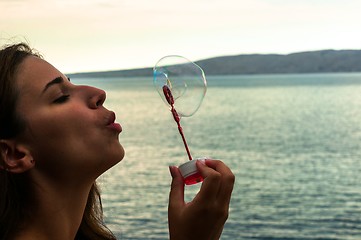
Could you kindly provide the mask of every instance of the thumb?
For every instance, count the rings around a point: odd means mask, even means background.
[[[182,176],[178,168],[174,166],[170,166],[169,168],[172,178],[171,187],[169,197],[169,208],[173,208],[173,207],[177,208],[182,206],[185,204],[184,199],[184,184]]]

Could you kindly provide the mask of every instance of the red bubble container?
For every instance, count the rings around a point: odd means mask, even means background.
[[[206,159],[204,158],[197,158],[199,159],[194,159],[187,162],[179,166],[179,169],[183,177],[184,183],[187,185],[191,185],[202,182],[203,180],[203,178],[199,172],[197,168],[196,163],[198,161],[203,161]]]

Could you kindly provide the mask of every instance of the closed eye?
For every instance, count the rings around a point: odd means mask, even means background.
[[[62,95],[62,96],[54,100],[53,103],[60,104],[60,103],[64,103],[69,100],[70,95]]]

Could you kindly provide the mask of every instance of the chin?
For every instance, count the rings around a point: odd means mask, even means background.
[[[125,155],[125,152],[122,146],[120,144],[120,148],[113,152],[111,156],[110,156],[105,159],[103,159],[101,166],[100,165],[99,169],[103,169],[102,173],[101,174],[103,173],[117,164],[121,161],[122,161]]]

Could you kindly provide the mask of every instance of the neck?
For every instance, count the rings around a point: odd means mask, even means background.
[[[57,184],[53,182],[49,182],[48,179],[43,179],[40,177],[35,181],[34,188],[35,195],[34,200],[34,204],[32,204],[31,215],[28,221],[24,223],[25,228],[21,232],[18,239],[44,239],[62,240],[65,239],[74,239],[79,228],[83,217],[88,197],[92,184],[92,183],[77,185],[73,182],[71,185]]]

